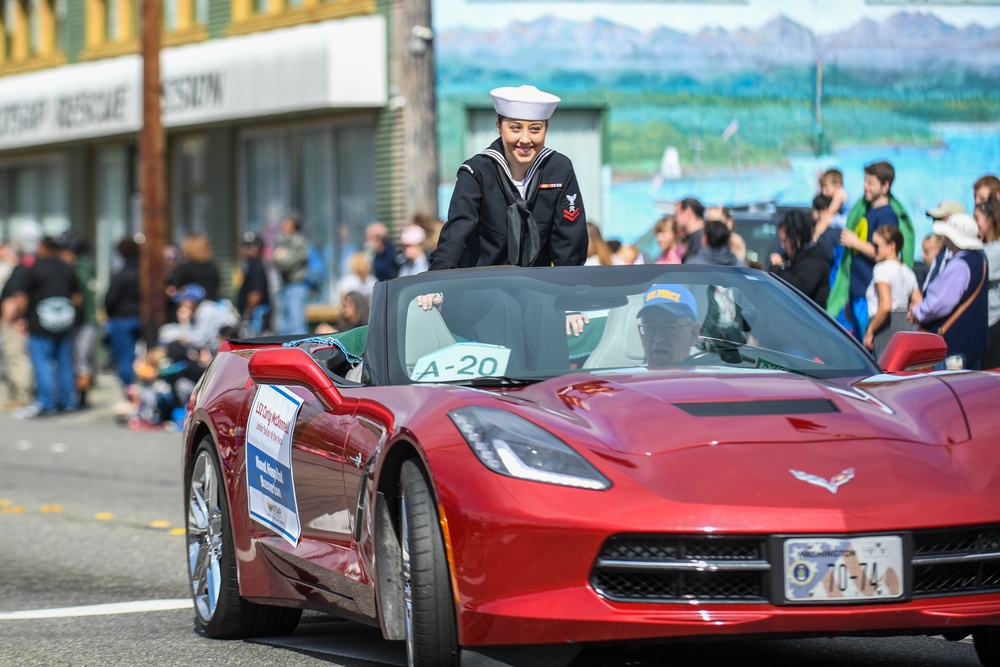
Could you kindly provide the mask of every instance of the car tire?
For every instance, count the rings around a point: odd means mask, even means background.
[[[288,634],[298,625],[303,610],[255,604],[240,597],[236,562],[225,483],[212,442],[206,438],[197,446],[186,481],[187,514],[186,527],[189,584],[194,603],[196,631],[213,638],[240,638],[254,636]]]
[[[459,664],[455,611],[449,571],[437,508],[425,472],[413,461],[405,461],[402,466],[400,478],[400,536],[406,633],[405,634],[408,662],[411,667],[451,667]]]
[[[973,640],[976,652],[980,661],[984,667],[1000,667],[1000,627],[987,627],[978,629],[973,632]]]

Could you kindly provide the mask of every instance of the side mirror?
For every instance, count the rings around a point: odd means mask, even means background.
[[[303,349],[276,347],[254,351],[249,360],[249,372],[252,379],[258,384],[294,385],[303,387],[311,391],[324,406],[326,410],[333,410],[343,403],[344,398],[325,371]]]
[[[942,336],[927,332],[897,332],[891,338],[879,361],[882,368],[890,372],[899,372],[929,370],[935,365],[943,361],[947,355],[947,346]]]

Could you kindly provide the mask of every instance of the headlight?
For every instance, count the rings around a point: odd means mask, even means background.
[[[480,461],[487,467],[497,473],[521,479],[595,490],[609,489],[612,483],[582,457],[563,442],[545,430],[522,418],[504,410],[478,407],[467,407],[450,412],[449,416]]]

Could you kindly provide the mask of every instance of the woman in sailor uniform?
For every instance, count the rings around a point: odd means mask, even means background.
[[[549,119],[561,99],[530,86],[496,88],[490,93],[498,116],[496,124],[500,136],[487,148],[460,166],[446,224],[442,227],[436,249],[430,254],[430,270],[498,265],[539,266],[584,264],[587,256],[588,236],[583,201],[570,159],[544,145]],[[538,369],[540,363],[568,365],[566,334],[578,334],[584,325],[578,314],[569,318],[552,304],[524,294],[503,292],[486,297],[469,294],[426,294],[416,299],[425,310],[439,305],[451,330],[472,340],[504,345],[511,349],[509,368],[513,371],[526,368]],[[524,326],[530,321],[552,335],[524,336]]]
[[[544,146],[548,122],[560,99],[531,86],[496,88],[490,93],[498,116],[496,124],[500,136],[486,149],[465,161],[459,169],[446,223],[442,228],[437,248],[431,254],[431,269],[509,264],[523,266],[582,265],[586,259],[588,239],[583,201],[571,161],[565,156]]]

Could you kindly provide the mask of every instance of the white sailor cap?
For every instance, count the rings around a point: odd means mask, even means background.
[[[561,100],[557,96],[544,92],[533,86],[523,85],[519,87],[502,87],[491,90],[491,95],[496,112],[501,116],[507,118],[532,121],[537,120],[548,120]]]

